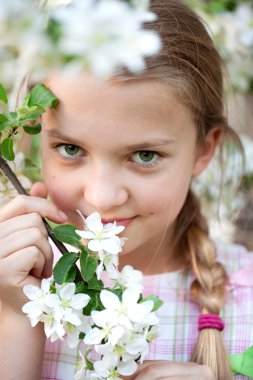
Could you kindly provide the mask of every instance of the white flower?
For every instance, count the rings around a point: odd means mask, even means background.
[[[143,279],[143,275],[141,271],[137,270],[135,270],[132,266],[128,265],[124,266],[121,272],[115,272],[115,277],[110,277],[115,279],[116,281],[116,287],[118,286],[123,289],[135,289],[139,291],[140,293],[143,289],[143,285],[142,281]]]
[[[54,312],[56,319],[65,321],[70,323],[76,326],[81,325],[82,321],[81,322],[82,310],[88,303],[91,298],[86,294],[75,294],[75,283],[69,283],[63,285],[57,290],[57,294],[52,294],[47,297],[46,303],[50,308],[54,309]]]
[[[86,67],[92,72],[99,76],[109,75],[119,66],[125,65],[131,70],[140,70],[144,68],[144,56],[148,56],[157,52],[160,47],[160,39],[155,33],[147,30],[142,30],[142,26],[143,22],[153,20],[155,16],[143,8],[133,7],[125,2],[114,0],[101,0],[98,2],[94,0],[73,0],[68,8],[57,9],[52,13],[52,17],[62,24],[64,28],[64,36],[61,46],[62,51],[68,54],[84,57],[83,61],[86,63]]]
[[[91,325],[91,318],[86,316],[80,316],[81,322],[81,324],[77,326],[67,322],[64,323],[63,326],[67,336],[67,343],[70,348],[74,348],[78,346],[79,340],[79,336],[81,332],[86,333],[90,331]]]
[[[74,378],[76,380],[85,380],[87,379],[86,375],[87,367],[86,357],[83,355],[81,351],[79,351],[79,353],[81,360],[78,361],[77,365],[78,371],[75,373]]]
[[[118,325],[118,321],[116,313],[113,313],[109,310],[106,309],[101,311],[93,311],[91,314],[92,319],[97,327],[92,328],[87,334],[84,339],[85,344],[91,345],[94,344],[100,344],[103,339],[107,340],[111,345],[115,345],[124,334],[124,329],[122,326]]]
[[[122,251],[123,241],[116,235],[123,231],[125,227],[123,226],[117,226],[116,222],[112,223],[108,223],[104,225],[101,221],[101,216],[96,212],[86,218],[85,223],[85,231],[76,230],[76,233],[84,239],[88,240],[88,247],[91,251],[98,252],[103,250],[111,254],[117,254]]]
[[[127,331],[117,345],[113,346],[108,343],[97,345],[95,347],[96,352],[104,357],[114,356],[118,363],[117,368],[120,374],[127,376],[135,372],[137,368],[136,360],[141,356],[141,352],[131,353],[127,352],[127,345],[130,341],[134,339],[135,335],[134,333]],[[123,372],[120,371],[125,371]]]
[[[111,354],[107,354],[99,361],[95,361],[94,365],[94,369],[96,374],[104,379],[111,380],[121,380],[118,376],[118,372],[116,368],[118,364],[118,357],[115,355]]]
[[[141,334],[135,334],[130,340],[126,342],[125,347],[126,352],[132,355],[140,357],[140,362],[141,364],[149,352],[149,345],[147,340],[146,337]]]
[[[27,303],[22,307],[22,311],[27,314],[28,314],[28,316],[31,321],[32,326],[34,326],[40,321],[42,316],[44,312],[48,312],[49,308],[46,304],[46,300],[48,296],[50,293],[50,287],[51,283],[48,279],[43,279],[41,283],[41,288],[38,287],[30,284],[25,286],[23,290],[25,294],[31,301]]]
[[[113,279],[118,277],[118,264],[119,260],[118,259],[118,255],[112,254],[110,254],[102,250],[98,252],[100,262],[96,270],[97,278],[99,279],[101,278],[101,274],[105,269],[107,273],[109,278]]]
[[[101,360],[94,363],[94,367],[95,371],[99,376],[103,376],[104,379],[111,379],[113,380],[122,379],[118,376],[122,375],[125,376],[129,376],[133,374],[137,369],[137,364],[135,360],[131,359],[124,361],[121,360],[116,352],[110,352],[108,351],[102,358]]]
[[[129,329],[133,329],[132,323],[140,323],[144,324],[154,315],[153,320],[155,325],[155,316],[153,313],[149,313],[152,311],[154,305],[153,301],[149,300],[141,303],[138,303],[140,292],[134,289],[128,289],[123,292],[122,297],[122,301],[113,293],[107,290],[102,290],[100,296],[101,301],[105,309],[109,310],[113,317],[117,316],[118,324],[123,326]],[[99,314],[95,317],[99,318]]]
[[[145,333],[145,338],[146,338],[148,342],[152,342],[155,338],[159,336],[160,332],[160,327],[155,325],[150,328],[151,327],[147,327]]]
[[[63,324],[60,320],[55,318],[54,312],[52,309],[47,311],[47,313],[42,315],[41,320],[44,324],[44,330],[47,337],[48,338],[50,338],[51,342],[53,342],[59,339],[62,340],[65,334],[65,330],[64,329]]]

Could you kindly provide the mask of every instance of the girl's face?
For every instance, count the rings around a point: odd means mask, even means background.
[[[129,261],[143,268],[138,262],[145,257],[148,263],[156,253],[160,267],[154,271],[163,271],[168,264],[167,257],[172,256],[170,250],[174,229],[175,221],[184,203],[192,177],[198,174],[205,165],[205,152],[198,148],[196,142],[196,129],[190,111],[176,99],[172,90],[153,80],[133,81],[126,83],[102,83],[88,75],[77,79],[72,79],[54,76],[48,82],[48,86],[61,102],[56,110],[48,110],[42,120],[42,162],[45,182],[48,188],[50,197],[55,204],[68,215],[68,223],[73,224],[82,230],[83,222],[76,210],[80,210],[85,217],[96,211],[100,213],[104,222],[116,221],[127,228],[121,234],[128,239],[123,250]]]

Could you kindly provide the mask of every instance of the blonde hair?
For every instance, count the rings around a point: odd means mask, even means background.
[[[157,31],[161,36],[163,47],[158,54],[146,60],[146,70],[143,74],[134,75],[122,70],[117,77],[123,80],[153,78],[165,84],[173,85],[181,102],[191,109],[196,125],[198,133],[198,143],[202,143],[209,131],[218,126],[223,130],[223,141],[231,140],[242,150],[239,137],[228,125],[224,112],[223,87],[223,65],[220,57],[211,39],[199,17],[181,2],[174,0],[151,0],[151,10],[159,16],[155,22],[147,24],[146,28]],[[227,280],[227,274],[222,264],[217,261],[215,248],[209,237],[207,222],[201,213],[200,202],[190,189],[177,220],[175,246],[178,252],[186,252],[187,261],[195,276],[190,291],[192,300],[198,303],[201,313],[219,314],[225,302],[225,287]],[[201,331],[190,359],[197,363],[207,365],[211,368],[217,380],[231,380],[232,376],[228,359],[221,332],[215,329],[206,328]]]

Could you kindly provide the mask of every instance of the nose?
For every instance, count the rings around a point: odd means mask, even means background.
[[[93,170],[86,183],[84,187],[84,196],[85,202],[89,205],[91,209],[95,210],[101,213],[112,210],[116,207],[123,205],[127,201],[129,197],[129,193],[127,189],[122,182],[121,178],[116,171],[100,170]]]

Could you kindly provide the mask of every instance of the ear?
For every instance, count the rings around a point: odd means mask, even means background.
[[[206,168],[213,157],[215,150],[221,139],[223,134],[223,130],[222,127],[216,127],[209,131],[205,139],[199,146],[197,149],[196,160],[193,169],[192,175],[195,177],[197,176]]]

